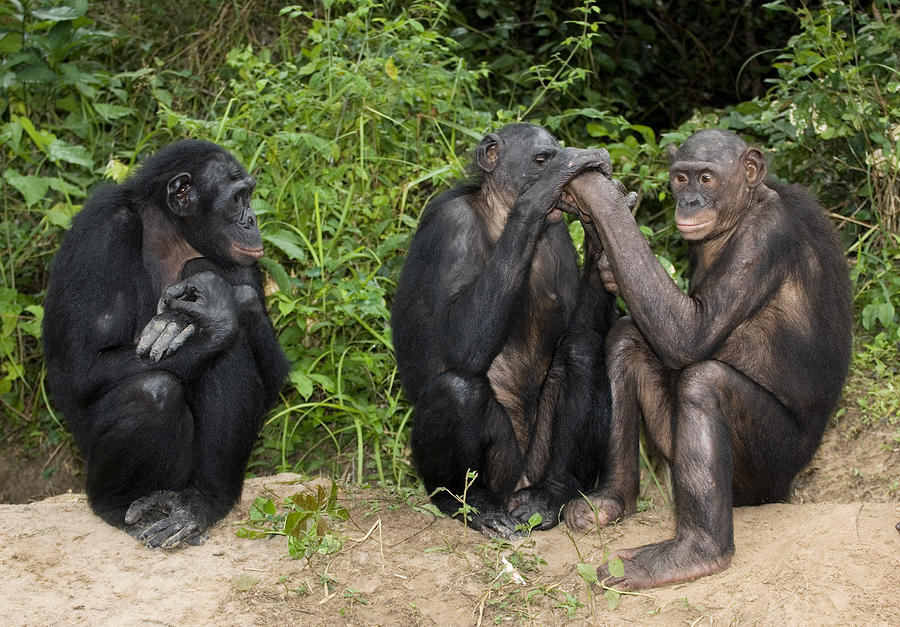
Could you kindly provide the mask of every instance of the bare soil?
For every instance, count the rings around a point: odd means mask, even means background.
[[[167,552],[149,549],[92,515],[81,492],[70,492],[33,503],[0,505],[0,625],[435,625],[508,623],[517,624],[841,624],[900,625],[900,535],[894,526],[900,519],[900,447],[895,426],[861,428],[857,417],[847,415],[829,431],[816,459],[798,479],[792,503],[734,510],[736,554],[728,570],[693,582],[620,597],[617,608],[610,609],[601,589],[588,586],[575,570],[579,561],[599,565],[606,550],[628,547],[671,537],[674,528],[671,510],[647,511],[600,533],[569,536],[563,526],[512,544],[489,540],[453,520],[437,518],[421,507],[421,497],[403,498],[387,490],[342,485],[339,495],[351,518],[336,529],[345,540],[339,553],[291,560],[284,537],[249,541],[234,534],[247,516],[251,502],[267,487],[284,496],[331,483],[326,477],[306,482],[294,474],[248,480],[240,506],[212,529],[205,545]]]

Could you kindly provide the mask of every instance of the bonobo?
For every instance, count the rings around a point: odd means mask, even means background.
[[[45,304],[43,339],[51,391],[86,459],[86,489],[92,509],[98,516],[156,548],[203,542],[207,528],[225,515],[240,495],[246,464],[266,410],[275,403],[288,367],[266,312],[257,259],[262,256],[262,241],[249,200],[256,182],[232,156],[214,143],[184,139],[161,150],[123,184],[106,186],[93,195],[74,219],[55,259]]]
[[[818,203],[803,189],[765,180],[767,168],[763,155],[731,132],[707,129],[690,137],[679,150],[670,152],[670,182],[676,201],[675,222],[688,244],[690,291],[682,293],[655,259],[626,206],[625,196],[606,177],[587,173],[574,180],[567,188],[581,209],[586,228],[598,234],[612,271],[606,287],[620,294],[632,314],[618,321],[607,338],[607,359],[613,399],[609,479],[585,499],[571,501],[565,508],[566,523],[575,530],[606,524],[634,512],[638,486],[638,436],[641,416],[650,440],[671,465],[676,509],[676,536],[672,540],[619,552],[625,567],[624,578],[608,578],[607,584],[633,589],[685,581],[727,568],[734,551],[732,507],[786,501],[793,477],[806,465],[819,445],[826,423],[840,396],[851,351],[852,300],[847,265],[837,238]]]
[[[563,188],[580,172],[592,168],[611,173],[607,152],[563,149],[547,130],[528,124],[512,124],[483,137],[471,169],[472,181],[444,193],[428,206],[411,243],[392,309],[393,340],[403,388],[414,405],[411,445],[414,465],[437,507],[448,516],[459,513],[462,497],[478,512],[465,518],[471,527],[491,536],[517,537],[516,525],[537,513],[542,517],[541,529],[557,525],[561,507],[581,491],[591,490],[603,465],[596,452],[605,448],[610,414],[609,386],[604,364],[604,338],[613,321],[614,300],[602,287],[597,262],[599,252],[588,244],[580,279],[576,254],[560,209],[575,210],[562,201]],[[478,475],[466,490],[467,470]]]

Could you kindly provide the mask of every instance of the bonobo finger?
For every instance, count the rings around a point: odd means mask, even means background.
[[[144,357],[165,329],[167,325],[166,320],[155,318],[148,322],[145,326],[141,333],[136,349],[136,353],[138,357]]]
[[[178,311],[187,313],[187,314],[196,316],[201,315],[204,309],[202,303],[195,301],[180,299],[173,299],[171,300],[166,300],[166,306],[169,311]]]
[[[194,335],[196,328],[194,324],[190,324],[182,330],[171,342],[165,352],[166,355],[171,355],[183,345],[187,339]]]
[[[160,543],[160,548],[167,549],[175,548],[184,543],[188,543],[190,539],[200,535],[200,530],[198,525],[193,521],[179,521],[177,525],[172,525],[172,530],[179,526],[182,527]]]
[[[490,538],[497,537],[501,537],[512,540],[524,537],[524,533],[516,529],[517,522],[509,516],[505,514],[492,512],[474,516],[470,522],[470,526]]]
[[[610,154],[606,148],[601,148],[597,151],[601,154],[601,162],[599,166],[599,171],[607,177],[611,179],[613,171]]]
[[[637,203],[638,198],[638,194],[635,192],[628,192],[626,196],[626,203],[629,209],[630,210],[634,208]],[[623,188],[624,190],[624,185]]]
[[[181,325],[174,321],[170,321],[154,343],[149,354],[151,361],[157,362],[165,355],[168,348],[174,339],[181,333],[182,329]]]
[[[182,529],[183,523],[180,519],[166,518],[148,527],[140,536],[140,540],[145,542],[146,546],[153,548],[174,548],[168,541]]]

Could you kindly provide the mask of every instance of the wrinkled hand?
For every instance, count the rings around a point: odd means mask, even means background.
[[[196,326],[185,316],[167,312],[156,315],[142,330],[136,349],[136,353],[139,358],[148,358],[156,364],[163,356],[172,354],[185,343],[185,341],[196,333]]]
[[[234,287],[213,272],[201,272],[166,288],[158,304],[158,313],[142,330],[136,349],[138,358],[148,357],[156,363],[164,356],[173,354],[191,337],[201,332],[208,337],[209,347],[214,350],[227,343],[237,331],[239,307],[255,299],[255,292],[248,286]]]
[[[200,517],[190,512],[177,493],[169,491],[157,491],[133,501],[125,514],[125,524],[130,525],[137,525],[145,513],[156,508],[164,513],[166,517],[137,531],[134,535],[149,547],[168,549],[175,548],[183,544],[200,545],[207,539],[204,533],[206,526]]]
[[[609,153],[605,149],[591,150],[572,148],[562,148],[545,165],[540,177],[524,191],[516,202],[516,206],[526,211],[533,211],[544,217],[556,208],[572,213],[572,207],[562,199],[564,190],[569,183],[580,174],[588,170],[596,170],[610,174],[612,170]]]
[[[637,205],[638,195],[634,192],[629,192],[621,182],[602,172],[587,172],[572,179],[564,191],[578,209],[578,217],[586,227],[611,207],[623,207],[630,211]]]

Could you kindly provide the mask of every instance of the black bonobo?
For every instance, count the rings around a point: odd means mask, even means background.
[[[624,578],[609,578],[605,583],[632,589],[685,581],[727,568],[734,551],[732,507],[786,501],[793,478],[809,461],[819,445],[829,417],[839,399],[851,352],[852,300],[847,264],[835,233],[816,200],[803,189],[766,180],[767,165],[761,152],[728,131],[708,130],[697,133],[670,155],[670,184],[676,200],[675,222],[688,244],[690,292],[681,292],[656,260],[627,208],[626,196],[605,177],[587,173],[567,186],[582,211],[585,227],[599,235],[611,270],[604,284],[623,298],[632,315],[618,320],[608,337],[607,352],[614,407],[610,440],[608,480],[593,493],[566,506],[565,520],[575,530],[606,524],[636,511],[639,421],[642,417],[650,440],[672,466],[677,532],[672,540],[619,552],[625,567]]]
[[[276,401],[288,367],[266,312],[257,260],[262,254],[262,241],[249,200],[256,182],[232,156],[215,143],[183,139],[158,152],[123,184],[106,186],[93,195],[75,218],[54,261],[45,307],[43,341],[51,391],[87,461],[86,490],[94,513],[156,548],[203,542],[207,528],[227,513],[240,495],[246,464],[266,411]]]
[[[562,504],[594,486],[604,460],[595,453],[605,447],[611,409],[604,359],[604,338],[614,319],[614,299],[603,288],[596,261],[600,252],[588,245],[580,278],[576,254],[560,210],[575,210],[562,200],[564,186],[584,169],[611,170],[607,152],[563,149],[547,130],[528,124],[511,124],[483,138],[471,169],[472,180],[441,195],[426,208],[409,250],[392,309],[393,340],[403,388],[414,405],[411,445],[414,465],[437,508],[451,516],[459,512],[468,469],[478,476],[465,492],[466,503],[478,512],[467,517],[470,526],[488,535],[517,537],[516,525],[540,513],[543,529],[557,525]]]

